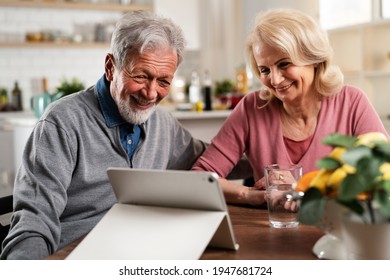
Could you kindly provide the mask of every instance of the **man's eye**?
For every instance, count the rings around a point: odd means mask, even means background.
[[[148,77],[144,75],[135,75],[137,76],[132,76],[133,79],[137,82],[138,82],[142,83],[147,81],[148,79]]]
[[[170,86],[170,82],[166,80],[158,80],[158,83],[160,87],[169,87]]]

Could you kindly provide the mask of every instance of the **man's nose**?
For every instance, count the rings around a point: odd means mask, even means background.
[[[157,90],[157,80],[153,79],[151,80],[149,80],[147,86],[146,90],[147,98],[150,100],[156,99],[158,95]]]

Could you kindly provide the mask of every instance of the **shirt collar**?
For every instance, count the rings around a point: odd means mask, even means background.
[[[121,116],[118,110],[117,106],[112,97],[110,93],[110,82],[106,78],[104,74],[97,83],[97,93],[99,102],[102,109],[103,116],[108,127],[112,127],[120,125],[127,123]]]

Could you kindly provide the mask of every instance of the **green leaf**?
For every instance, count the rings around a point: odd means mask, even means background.
[[[347,203],[348,201],[356,199],[357,196],[361,193],[366,191],[367,182],[365,177],[358,173],[354,173],[356,174],[351,174],[347,175],[345,179],[340,183],[339,190],[339,194],[338,199],[343,202]]]
[[[383,188],[388,194],[390,197],[390,180],[383,180],[382,183]]]
[[[324,211],[325,205],[327,200],[317,188],[309,188],[305,193],[302,199],[299,212],[299,221],[305,224],[316,225],[322,216]]]
[[[355,213],[359,215],[362,215],[364,211],[364,209],[357,199],[353,199],[355,200],[345,201],[337,200],[337,202],[343,205]]]
[[[216,82],[216,94],[219,95],[227,93],[231,93],[234,89],[234,82],[229,79],[224,79],[224,80]]]
[[[386,216],[389,217],[390,215],[390,194],[386,191],[383,189],[384,190],[379,190],[374,193],[374,200],[378,203],[380,211]]]
[[[322,143],[335,147],[337,146],[342,147],[348,148],[352,147],[352,146],[357,139],[357,137],[347,135],[343,135],[338,133],[333,133],[323,138],[323,139]]]
[[[369,147],[365,146],[358,146],[358,147],[351,149],[344,153],[341,158],[343,162],[352,166],[356,167],[358,162],[363,158],[372,156],[372,151]]]
[[[374,151],[375,153],[379,153],[385,161],[389,162],[390,160],[390,144],[387,142],[378,142],[375,144]]]
[[[63,96],[68,95],[77,92],[85,88],[84,84],[76,78],[75,77],[70,80],[68,80],[65,78],[62,79],[61,84],[57,87],[57,91],[58,93],[62,93],[65,95]]]
[[[336,169],[341,166],[340,162],[337,160],[331,157],[324,157],[316,162],[317,167],[326,169],[327,170],[332,170]]]
[[[366,182],[367,183],[365,184],[372,185],[377,182],[377,177],[381,175],[380,168],[380,167],[383,162],[382,160],[374,157],[370,158],[362,158],[357,164],[356,169],[356,173],[363,177]],[[369,190],[368,186],[367,185],[367,190]]]

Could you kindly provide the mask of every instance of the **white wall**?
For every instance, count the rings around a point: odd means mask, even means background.
[[[10,90],[13,86],[14,81],[18,80],[23,91],[24,103],[25,108],[29,108],[29,100],[32,95],[40,92],[40,81],[43,77],[47,77],[49,89],[54,90],[59,84],[63,77],[69,78],[77,77],[87,86],[93,83],[103,74],[104,68],[104,57],[108,50],[103,48],[84,49],[82,48],[57,48],[21,47],[3,48],[0,48],[0,86],[4,86]],[[24,41],[24,32],[33,32],[47,29],[54,30],[58,29],[67,32],[71,33],[77,24],[88,24],[116,20],[120,15],[119,13],[95,11],[62,10],[27,8],[6,8],[2,7],[0,10],[0,33],[3,37],[7,34],[13,33],[14,38]]]
[[[241,35],[241,41],[245,43],[246,37],[250,30],[253,25],[256,15],[260,12],[268,9],[281,8],[292,8],[300,10],[310,15],[318,20],[319,16],[318,1],[314,0],[274,0],[270,1],[248,0],[241,0],[242,6],[241,17],[243,22],[242,26]],[[241,48],[244,48],[245,44],[241,44]]]
[[[200,57],[201,62],[199,71],[209,70],[214,80],[218,80],[226,78],[230,78],[234,80],[235,76],[236,68],[245,63],[245,40],[257,13],[266,9],[286,7],[299,9],[311,15],[315,18],[318,18],[318,1],[314,0],[274,0],[270,1],[250,0],[192,0],[201,3],[199,8],[195,10],[182,9],[180,16],[187,14],[192,14],[187,18],[192,18],[194,13],[199,13],[198,17],[200,20],[195,21],[200,23],[200,34],[194,34],[187,33],[186,36],[199,35],[201,48]],[[165,4],[164,0],[156,0]],[[171,0],[168,2],[173,2],[177,0]]]

